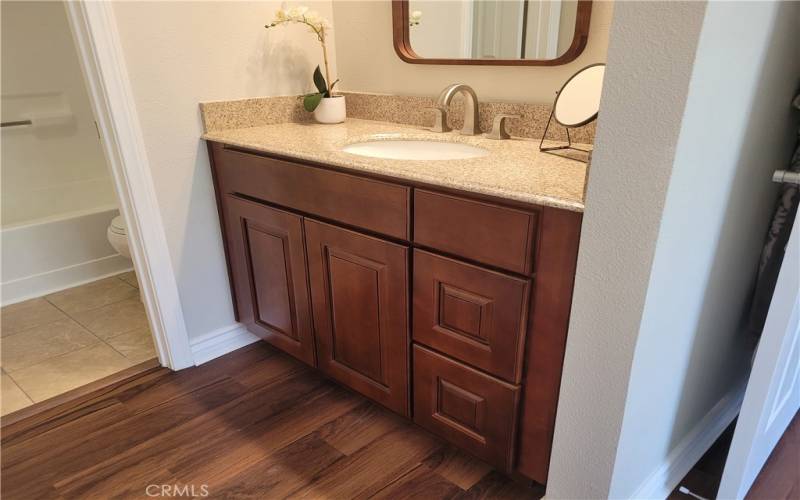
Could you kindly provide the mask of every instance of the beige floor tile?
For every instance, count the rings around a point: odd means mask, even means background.
[[[138,297],[138,290],[114,276],[45,296],[47,300],[69,315],[98,308],[130,298]]]
[[[125,369],[134,364],[109,346],[103,343],[95,345],[71,352],[13,373],[14,381],[36,402],[42,401],[51,397],[68,391]]]
[[[114,337],[106,340],[107,343],[134,363],[139,363],[156,357],[156,353],[152,336],[149,328],[140,328]]]
[[[72,314],[73,318],[90,331],[102,339],[107,339],[137,329],[149,327],[143,304],[138,298],[128,299],[95,309]]]
[[[33,327],[68,318],[65,314],[49,302],[42,298],[37,298],[4,307],[0,311],[0,334],[5,337]]]
[[[132,286],[138,289],[139,287],[136,275],[134,271],[130,271],[116,276],[118,278]]]
[[[0,342],[0,357],[4,371],[11,373],[46,360],[99,342],[98,338],[73,320],[68,318],[62,320],[32,328],[4,338]]]
[[[29,397],[25,394],[9,375],[2,373],[0,387],[0,414],[5,415],[31,405],[33,403]]]

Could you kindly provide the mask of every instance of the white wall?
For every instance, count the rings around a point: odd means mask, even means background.
[[[3,1],[0,5],[2,61],[2,121],[33,119],[35,127],[4,128],[1,133],[2,195],[2,225],[6,227],[82,211],[116,206],[116,197],[94,124],[94,118],[62,2],[15,2]],[[37,119],[44,116],[61,118],[44,122]]]
[[[763,240],[776,199],[777,185],[771,182],[772,171],[787,167],[796,137],[798,117],[789,105],[800,83],[800,4],[793,2],[708,2],[659,234],[635,355],[611,489],[611,497],[628,498],[651,472],[658,468],[697,423],[749,373],[753,342],[743,331],[744,312],[751,293]]]
[[[606,1],[594,1],[589,38],[585,51],[574,61],[565,65],[552,67],[520,66],[471,66],[410,64],[402,61],[394,52],[392,36],[391,2],[387,0],[357,1],[335,1],[333,7],[336,24],[344,27],[337,31],[337,62],[341,79],[341,88],[346,90],[419,96],[436,96],[447,85],[454,82],[468,83],[475,89],[480,100],[525,102],[551,104],[556,92],[568,77],[587,64],[605,61],[609,27],[614,3]]]
[[[739,330],[776,191],[770,180],[772,170],[787,165],[796,124],[791,124],[789,104],[800,75],[800,40],[795,26],[800,5],[789,3],[682,2],[621,2],[615,7],[606,74],[587,201],[547,495],[551,498],[627,498],[657,491],[660,468],[670,465],[677,446],[748,371],[747,342]]]
[[[200,101],[302,93],[312,89],[311,77],[314,67],[322,62],[321,46],[303,26],[291,26],[267,31],[262,27],[271,20],[281,2],[116,2],[114,9],[152,173],[190,337],[198,337],[234,323],[215,200],[205,145],[199,138],[202,132],[198,107]],[[304,2],[330,19],[331,2]],[[329,56],[335,64],[334,45],[329,45]]]
[[[608,496],[626,397],[626,390],[668,184],[705,2],[618,2],[614,9],[603,92],[583,222],[577,270],[547,492],[549,498],[603,498]]]

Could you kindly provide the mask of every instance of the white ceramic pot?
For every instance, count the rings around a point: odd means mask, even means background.
[[[346,112],[345,96],[335,96],[328,98],[323,98],[313,113],[315,120],[320,123],[327,124],[333,124],[345,122]]]

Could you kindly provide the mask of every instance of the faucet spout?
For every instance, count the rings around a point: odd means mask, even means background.
[[[480,133],[479,124],[479,116],[478,99],[474,90],[469,86],[465,84],[451,84],[442,91],[437,99],[437,105],[444,107],[449,105],[455,95],[459,93],[463,94],[465,98],[464,109],[464,124],[460,134],[467,135],[476,135]]]

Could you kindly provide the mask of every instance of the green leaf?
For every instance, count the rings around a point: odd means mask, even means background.
[[[305,96],[303,101],[304,109],[309,112],[313,112],[317,107],[322,100],[323,94],[321,93],[310,94]]]
[[[324,94],[328,91],[325,79],[323,76],[319,66],[317,66],[314,72],[313,77],[313,81],[320,94]]]

